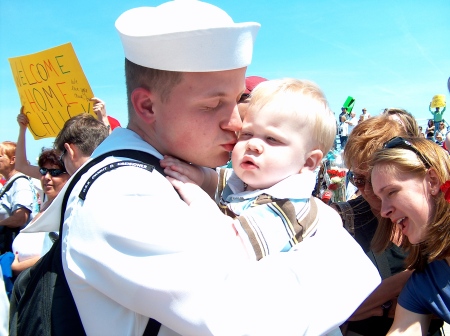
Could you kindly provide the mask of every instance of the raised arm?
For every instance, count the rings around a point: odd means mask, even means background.
[[[90,99],[93,103],[93,110],[96,114],[99,121],[101,121],[104,125],[108,127],[110,133],[112,132],[110,124],[107,115],[106,110],[106,106],[105,102],[100,99],[96,97],[94,97]]]
[[[28,162],[26,151],[26,140],[25,136],[27,127],[29,122],[27,116],[23,112],[23,106],[17,118],[17,121],[19,125],[19,134],[17,142],[15,157],[15,168],[24,174],[37,179],[41,177],[38,166],[32,165]]]

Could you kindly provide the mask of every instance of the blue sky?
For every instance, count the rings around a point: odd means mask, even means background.
[[[272,79],[290,77],[315,81],[324,91],[333,110],[338,114],[343,103],[349,94],[356,99],[355,110],[358,114],[364,106],[374,116],[386,107],[399,107],[407,109],[424,125],[430,116],[427,106],[435,94],[444,94],[449,102],[447,81],[450,76],[450,0],[409,1],[291,0],[278,1],[268,0],[243,0],[237,1],[209,0],[228,12],[235,22],[258,21],[262,26],[257,38],[252,63],[246,75],[257,75]],[[165,1],[141,0],[114,1],[82,0],[75,2],[48,0],[0,1],[0,141],[17,139],[18,129],[16,118],[20,108],[20,101],[7,58],[33,53],[71,41],[95,95],[105,100],[108,113],[118,119],[123,126],[127,126],[126,102],[123,65],[124,56],[114,23],[121,12],[134,7],[159,5]],[[28,158],[33,162],[43,146],[51,147],[53,139],[34,140],[29,133],[27,139]],[[450,121],[450,109],[444,116]]]

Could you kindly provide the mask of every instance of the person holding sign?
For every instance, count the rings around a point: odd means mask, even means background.
[[[117,127],[121,127],[121,126],[118,120],[112,117],[107,115],[106,110],[106,106],[105,102],[100,99],[96,97],[94,97],[89,100],[94,103],[93,106],[93,110],[97,116],[98,120],[102,122],[109,129],[109,133],[110,133]]]
[[[433,119],[435,127],[435,131],[434,133],[435,141],[436,139],[437,132],[439,129],[439,124],[444,121],[443,116],[443,115],[446,109],[445,99],[445,95],[435,95],[430,103],[429,108],[429,112],[433,115]]]
[[[84,164],[98,145],[108,136],[110,129],[102,122],[95,119],[92,115],[86,114],[80,114],[68,120],[64,125],[62,129],[55,139],[55,147],[61,154],[61,158],[69,157],[67,164],[68,168],[67,172],[71,175],[83,164]],[[17,170],[29,176],[37,179],[41,179],[40,167],[35,165],[31,165],[27,158],[26,149],[25,135],[29,122],[27,117],[23,112],[23,106],[21,112],[17,117],[19,128],[19,134],[16,151],[16,160]],[[104,112],[106,116],[106,110]]]
[[[312,244],[305,241],[297,245],[289,252],[272,254],[258,261],[247,259],[237,247],[234,233],[224,223],[201,217],[181,200],[169,181],[155,169],[150,172],[139,167],[139,162],[102,173],[105,169],[119,165],[128,159],[109,155],[86,172],[75,185],[68,198],[67,210],[63,219],[62,264],[86,334],[109,335],[142,335],[151,319],[158,335],[285,335],[289,334],[322,335],[336,328],[349,316],[380,282],[376,269],[357,244],[340,225],[329,225],[319,229]],[[127,128],[117,129],[100,144],[93,154],[93,158],[121,149],[142,150],[160,160],[167,154],[198,166],[217,167],[227,162],[237,140],[236,133],[243,127],[237,104],[245,88],[245,71],[251,61],[254,41],[260,25],[256,23],[235,23],[227,13],[215,6],[199,1],[180,1],[174,0],[155,7],[134,8],[122,14],[115,23],[124,47],[129,121]],[[56,202],[64,196],[61,192],[50,207],[28,230],[38,230],[40,224],[53,223],[59,228],[60,212]],[[77,196],[94,173],[96,178],[83,202]]]

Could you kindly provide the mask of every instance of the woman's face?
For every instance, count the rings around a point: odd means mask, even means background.
[[[369,170],[368,166],[356,166],[354,165],[352,169],[353,177],[354,182],[355,180],[355,185],[358,189],[362,196],[369,204],[372,210],[376,214],[380,213],[381,208],[381,204],[380,200],[373,192]]]
[[[429,173],[423,178],[408,172],[396,173],[391,170],[387,170],[387,164],[379,164],[374,167],[372,171],[371,178],[374,194],[381,200],[381,216],[389,219],[400,228],[403,234],[407,236],[411,244],[418,244],[424,240],[426,233],[427,226],[434,216],[435,210],[435,203],[431,194],[436,194],[437,191],[432,189],[431,183],[429,181]]]
[[[11,165],[11,161],[9,157],[5,154],[4,150],[0,146],[0,174],[6,176],[9,170]]]
[[[53,200],[58,194],[65,184],[70,177],[68,173],[63,170],[63,172],[57,176],[52,176],[49,170],[53,170],[53,169],[61,171],[60,167],[51,163],[44,163],[41,168],[41,183],[43,191],[47,196],[49,200]],[[58,171],[54,171],[54,175],[59,172]],[[43,172],[46,174],[42,175],[42,173]],[[45,171],[42,171],[42,167]]]

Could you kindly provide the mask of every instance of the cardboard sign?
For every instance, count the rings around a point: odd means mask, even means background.
[[[432,101],[430,105],[431,108],[435,108],[437,107],[442,108],[446,106],[445,97],[446,96],[442,94],[438,94],[438,95],[433,96]]]
[[[33,54],[11,58],[9,60],[13,75],[19,94],[21,103],[29,120],[29,130],[36,139],[55,137],[60,131],[67,120],[76,115],[83,113],[88,113],[96,117],[92,107],[93,103],[89,101],[94,95],[84,74],[71,43],[62,45]]]
[[[343,105],[347,110],[347,113],[350,114],[353,108],[355,103],[355,99],[353,98],[354,97],[348,96]]]

